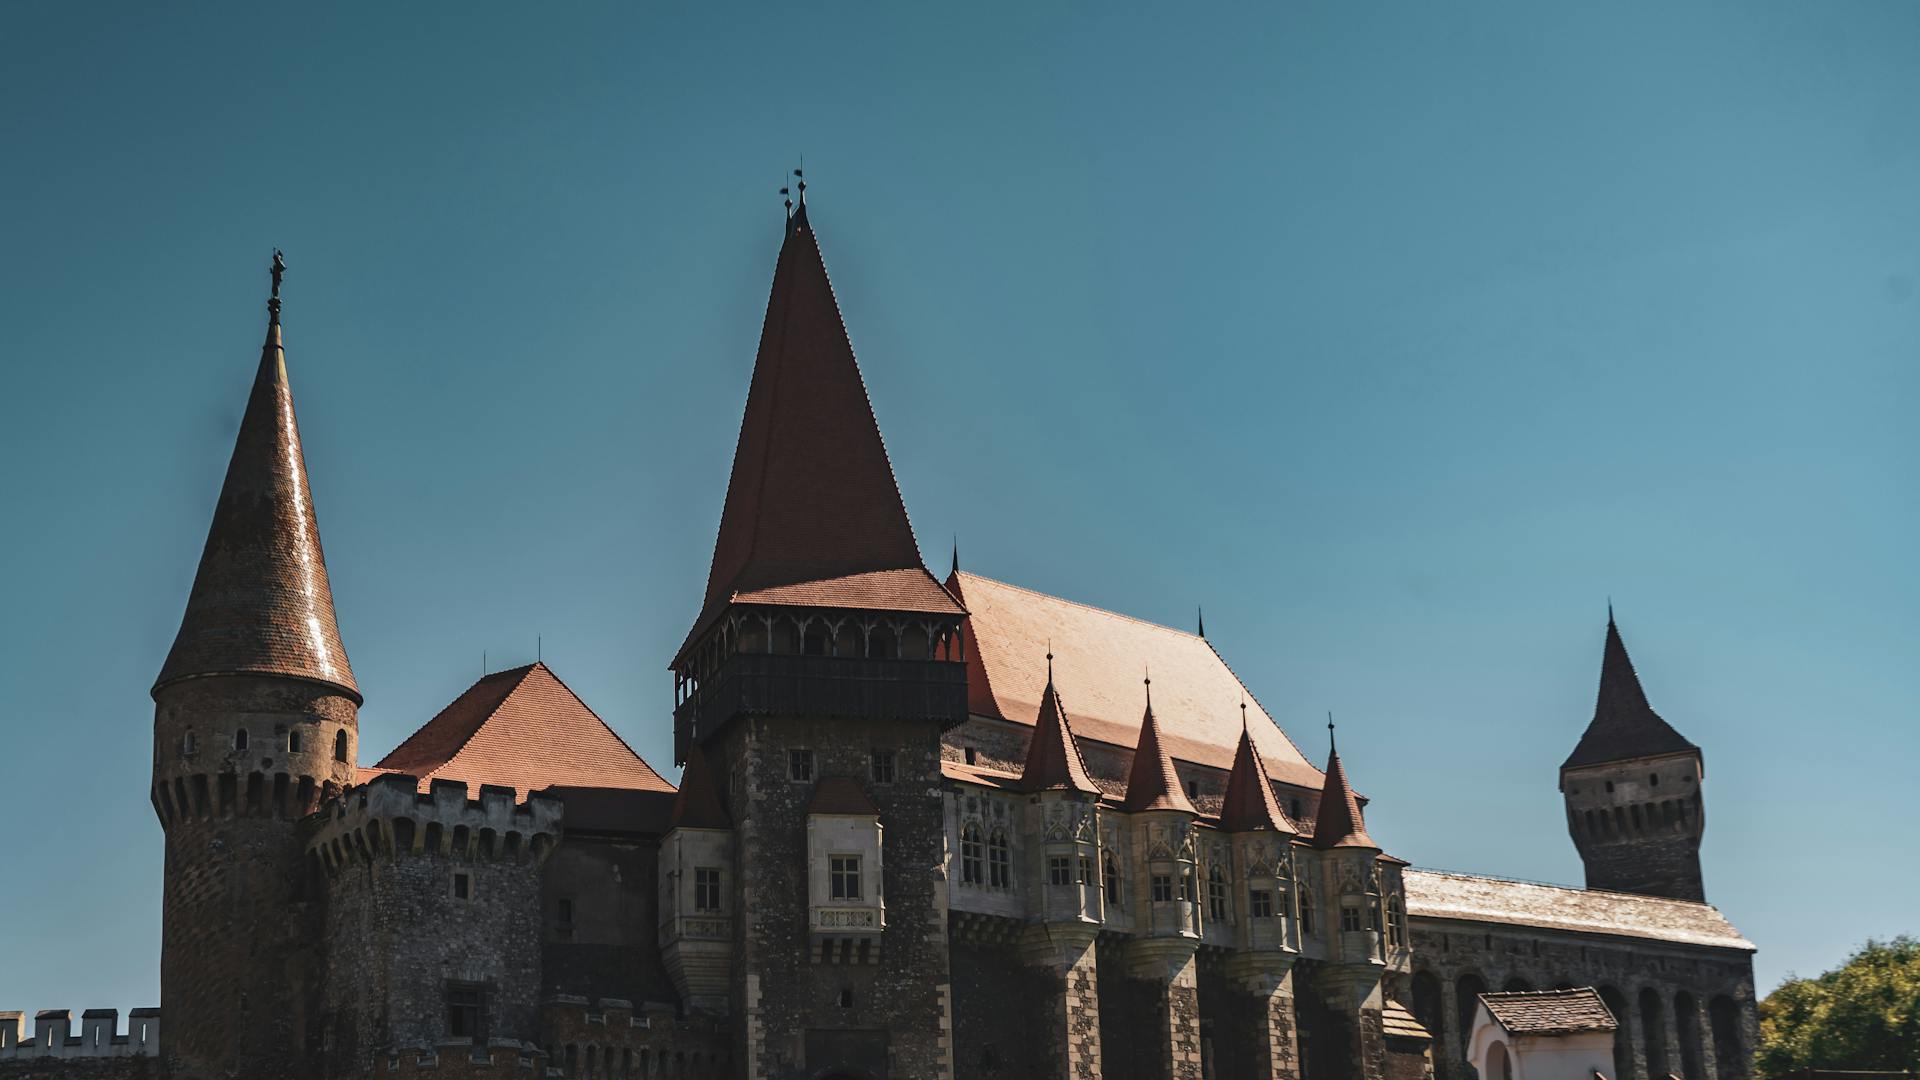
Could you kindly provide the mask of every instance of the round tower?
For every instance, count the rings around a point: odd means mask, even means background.
[[[297,822],[355,779],[359,693],[340,641],[286,374],[279,321],[279,284],[284,265],[276,251],[266,341],[181,627],[156,683],[152,801],[166,835],[161,977],[162,1007],[168,1020],[162,1048],[178,1076],[302,1076],[307,1048],[320,1040],[312,998],[319,985],[319,897],[306,875]]]
[[[1699,850],[1704,831],[1703,760],[1700,749],[1683,737],[1651,708],[1610,613],[1595,716],[1561,770],[1560,782],[1570,833],[1584,861],[1587,887],[1705,902]]]

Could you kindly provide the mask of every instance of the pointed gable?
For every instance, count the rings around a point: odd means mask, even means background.
[[[732,823],[719,793],[717,782],[711,771],[705,752],[699,744],[694,744],[688,752],[687,761],[671,811],[670,828],[728,829]]]
[[[791,221],[778,260],[710,572],[700,627],[728,601],[795,604],[958,614],[961,608],[924,567],[805,206]]]
[[[1021,791],[1068,790],[1097,795],[1098,789],[1091,779],[1080,750],[1073,736],[1057,690],[1050,677],[1042,695],[1042,701],[1029,745],[1020,783]]]
[[[1132,763],[1122,809],[1131,812],[1154,810],[1175,810],[1197,815],[1196,810],[1186,796],[1170,757],[1164,747],[1159,725],[1149,695]]]
[[[1280,809],[1250,733],[1243,724],[1243,730],[1226,786],[1220,816],[1221,828],[1233,832],[1264,830],[1291,833],[1297,832]]]
[[[279,321],[277,286],[266,341],[181,624],[153,690],[178,680],[202,675],[247,674],[290,676],[332,685],[359,701],[360,695],[340,637],[287,375]]]
[[[381,760],[372,772],[403,772],[420,778],[422,789],[433,778],[459,779],[477,791],[479,784],[511,785],[522,799],[528,792],[552,786],[675,791],[542,662],[485,676]]]
[[[1643,757],[1698,752],[1698,748],[1682,736],[1651,708],[1610,611],[1594,717],[1562,769]]]
[[[1367,833],[1358,799],[1349,783],[1337,751],[1330,750],[1329,764],[1326,771],[1326,782],[1322,791],[1312,842],[1315,848],[1361,848],[1381,850]]]

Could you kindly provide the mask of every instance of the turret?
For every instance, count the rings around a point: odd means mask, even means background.
[[[1682,736],[1652,709],[1610,610],[1594,717],[1559,773],[1569,830],[1584,862],[1587,887],[1697,901],[1706,900],[1698,851],[1704,830],[1703,759],[1700,749]]]
[[[1246,883],[1237,902],[1242,908],[1236,964],[1247,974],[1285,971],[1299,947],[1293,847],[1299,833],[1280,808],[1248,727],[1244,703],[1242,707],[1243,729],[1227,781],[1220,814],[1220,828],[1231,835],[1235,878]]]
[[[687,764],[671,811],[670,824],[659,851],[660,937],[663,961],[683,1001],[693,1010],[724,1013],[734,954],[734,919],[738,911],[733,828],[703,747],[696,743],[689,749]]]
[[[317,907],[310,905],[295,833],[297,820],[354,780],[359,692],[341,644],[290,391],[281,334],[279,289],[284,263],[276,251],[266,341],[178,635],[156,681],[152,801],[166,834],[161,990],[167,1025],[164,1050],[180,1076],[227,1075],[243,1065],[264,1075],[299,1075],[303,1049],[320,1038],[309,994],[316,986]]]
[[[1088,928],[1088,941],[1101,918],[1102,902],[1097,810],[1098,788],[1094,785],[1068,723],[1067,715],[1052,676],[1052,653],[1047,654],[1048,676],[1018,787],[1029,795],[1029,833],[1042,839],[1030,849],[1037,852],[1038,865],[1030,867],[1026,879],[1042,883],[1037,893],[1042,922],[1081,924]]]

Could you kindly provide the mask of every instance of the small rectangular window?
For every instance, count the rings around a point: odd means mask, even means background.
[[[813,751],[809,749],[792,749],[790,753],[790,779],[795,781],[808,782],[812,781],[814,776],[814,758]]]
[[[975,747],[963,747],[963,758],[965,763],[969,765],[973,765],[977,764],[977,752]]]
[[[1071,884],[1070,858],[1066,856],[1049,856],[1047,860],[1049,884],[1058,886],[1062,886]]]
[[[862,897],[860,857],[852,855],[830,855],[829,873],[830,897],[834,900],[858,900]]]
[[[449,1038],[469,1040],[478,1043],[484,1041],[485,995],[483,987],[455,984],[446,989],[447,1027]]]
[[[1165,902],[1174,900],[1173,876],[1166,874],[1152,874],[1150,878],[1150,899],[1156,902]]]
[[[462,900],[467,900],[471,898],[471,875],[465,872],[454,872],[452,880],[452,894],[455,899]]]
[[[695,886],[694,905],[696,911],[707,912],[717,912],[721,910],[720,870],[716,868],[701,867],[695,869]]]
[[[1361,910],[1358,906],[1342,905],[1340,919],[1342,931],[1358,931],[1364,928]]]
[[[893,783],[895,776],[895,753],[889,750],[875,749],[871,753],[871,778],[877,783]]]
[[[564,931],[571,931],[574,924],[574,901],[570,898],[560,898],[557,903],[556,918],[557,926]]]
[[[1274,913],[1273,895],[1270,891],[1262,889],[1255,889],[1250,891],[1250,911],[1253,918],[1263,918],[1272,917]]]

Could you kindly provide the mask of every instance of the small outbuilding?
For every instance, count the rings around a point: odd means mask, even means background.
[[[1480,995],[1468,1042],[1468,1059],[1484,1080],[1609,1080],[1617,1021],[1595,989],[1581,988],[1535,992],[1488,993]]]

